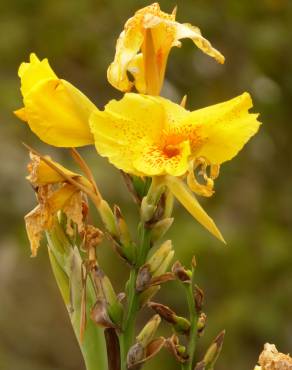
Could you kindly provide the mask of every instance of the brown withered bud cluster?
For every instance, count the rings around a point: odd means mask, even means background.
[[[173,266],[172,269],[173,274],[181,281],[183,282],[190,283],[191,279],[191,271],[184,268],[180,262],[178,261],[176,261]]]

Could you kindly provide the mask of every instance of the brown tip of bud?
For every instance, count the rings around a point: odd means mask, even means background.
[[[202,362],[197,363],[194,369],[195,370],[205,370],[206,366],[205,362],[204,361],[200,361]]]
[[[224,339],[226,331],[224,330],[222,330],[217,336],[214,340],[214,343],[216,343],[219,349],[220,348],[221,348],[223,344]]]
[[[139,269],[136,281],[136,289],[139,293],[140,292],[144,290],[149,287],[152,276],[150,271],[150,267],[149,264],[144,264],[146,265],[141,266],[141,268]]]
[[[203,312],[202,312],[199,317],[197,323],[197,327],[199,336],[202,336],[203,333],[206,325],[207,315]]]
[[[90,315],[91,318],[95,324],[104,328],[114,328],[115,326],[108,316],[106,302],[102,299],[98,299],[95,304],[91,310]]]
[[[197,263],[196,258],[194,255],[192,258],[191,265],[192,263],[192,267],[194,270],[197,266]]]
[[[151,308],[166,321],[172,324],[174,324],[177,322],[174,320],[175,314],[176,313],[169,308],[169,307],[162,304],[153,302],[149,302],[148,305]]]
[[[175,280],[175,275],[173,273],[169,272],[166,273],[155,277],[154,277],[151,279],[150,286],[154,286],[162,284],[169,281]]]
[[[196,285],[195,284],[194,291],[194,295],[196,311],[199,313],[201,312],[203,306],[204,298],[204,293],[202,289],[201,289]]]
[[[154,357],[163,347],[165,343],[165,338],[161,337],[160,337],[153,340],[144,348],[140,342],[138,342],[131,347],[128,353],[127,358],[127,365],[129,369],[139,369],[143,363],[144,363]]]
[[[172,272],[174,273],[177,278],[183,282],[190,282],[190,274],[182,265],[179,261],[176,261],[173,266],[172,268]]]

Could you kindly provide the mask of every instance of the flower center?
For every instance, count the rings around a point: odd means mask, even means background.
[[[178,144],[168,144],[164,146],[163,151],[166,156],[170,158],[171,158],[178,155],[181,151]]]

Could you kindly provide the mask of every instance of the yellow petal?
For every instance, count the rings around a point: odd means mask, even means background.
[[[184,130],[186,135],[188,135],[192,141],[192,156],[197,157],[203,156],[211,163],[218,164],[231,159],[237,154],[251,137],[258,131],[260,124],[257,120],[258,114],[252,114],[248,112],[252,105],[251,97],[247,92],[237,97],[226,102],[207,107],[190,113],[180,124],[182,133]]]
[[[163,83],[166,66],[170,50],[174,46],[180,46],[180,39],[185,38],[190,38],[201,50],[221,63],[224,63],[224,56],[210,44],[210,42],[203,37],[199,29],[188,24],[181,24],[175,21],[175,11],[171,14],[166,13],[161,11],[158,2],[137,11],[133,17],[128,20],[117,42],[115,58],[108,70],[108,80],[114,87],[122,91],[126,92],[130,91],[134,84],[139,93],[146,93],[154,95],[158,95]],[[130,81],[127,75],[127,71],[133,75],[134,79],[134,83]]]
[[[47,59],[40,61],[36,55],[32,53],[30,56],[30,62],[24,62],[19,66],[18,74],[21,79],[21,90],[23,97],[38,83],[44,80],[58,78],[50,66]]]
[[[27,178],[34,186],[42,186],[44,185],[60,183],[65,181],[64,177],[58,172],[51,167],[46,163],[38,156],[30,152],[31,161],[28,166],[29,174]],[[80,175],[69,170],[57,163],[51,160],[50,156],[46,156],[46,159],[53,163],[57,167],[65,174],[70,177],[76,177]]]
[[[164,113],[162,105],[151,97],[135,94],[127,94],[119,101],[114,100],[107,104],[104,111],[97,110],[90,116],[90,126],[95,139],[96,148],[100,155],[108,157],[111,163],[126,172],[134,174],[141,175],[141,173],[134,168],[133,162],[136,157],[141,155],[143,149],[142,144],[145,140],[152,144],[160,141],[160,135],[163,125]]]
[[[206,39],[202,36],[200,29],[189,24],[181,24],[177,22],[173,22],[175,23],[174,27],[175,27],[176,34],[175,38],[176,42],[181,39],[185,38],[189,38],[194,42],[196,46],[200,49],[206,54],[212,57],[218,62],[222,64],[224,63],[225,59],[224,57],[219,51],[212,47],[211,43]]]
[[[79,191],[77,190],[75,186],[73,186],[70,184],[65,184],[65,185],[53,192],[51,196],[47,199],[46,204],[47,209],[51,214],[55,214],[58,211],[63,209],[72,196],[74,194]]]
[[[200,223],[212,234],[220,240],[225,243],[225,241],[222,235],[212,219],[211,219],[198,202],[194,195],[190,192],[186,186],[183,181],[175,177],[170,176],[166,176],[165,181],[167,186],[172,193],[177,199],[196,220]]]
[[[154,97],[128,93],[119,101],[112,100],[105,108],[105,111],[96,110],[92,115],[90,119],[91,128],[95,138],[95,144],[98,152],[103,156],[108,157],[110,162],[123,171],[140,176],[150,176],[167,174],[171,174],[177,176],[183,175],[188,169],[188,160],[190,153],[190,146],[188,140],[177,140],[170,137],[169,141],[166,139],[168,130],[172,131],[172,127],[176,121],[189,113],[180,106],[160,97]]]
[[[27,116],[25,108],[23,108],[25,107],[21,108],[17,110],[16,110],[13,112],[17,117],[18,118],[23,121],[26,122],[28,121],[28,116]]]
[[[91,112],[95,109],[95,105],[82,93],[67,81],[56,79],[48,79],[38,83],[24,98],[25,112],[29,125],[32,130],[40,139],[49,144],[60,147],[74,147],[87,145],[93,143],[93,138],[90,131],[88,122]]]
[[[175,146],[169,146],[168,149],[163,149],[157,146],[151,146],[146,141],[143,145],[141,142],[141,155],[137,156],[133,163],[135,168],[146,176],[157,176],[164,175],[168,174],[174,176],[181,176],[185,174],[188,168],[189,157],[191,152],[190,147],[189,141],[185,141]]]
[[[131,90],[133,83],[129,81],[127,74],[127,70],[130,63],[135,57],[138,53],[141,47],[143,40],[143,34],[139,24],[134,18],[130,18],[125,26],[125,30],[121,33],[117,41],[116,48],[116,52],[114,60],[109,67],[107,72],[107,76],[108,80],[113,86],[119,90],[126,92]]]

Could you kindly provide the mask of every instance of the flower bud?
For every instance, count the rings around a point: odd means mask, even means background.
[[[152,256],[148,259],[147,264],[149,264],[151,272],[151,273],[156,276],[160,275],[157,272],[161,271],[161,265],[163,264],[164,269],[165,267],[165,263],[163,262],[167,259],[168,263],[170,262],[168,257],[169,253],[172,259],[173,255],[172,250],[172,244],[171,240],[167,240],[158,248]],[[160,272],[160,274],[166,271],[165,270],[162,272]]]
[[[154,336],[161,321],[161,319],[159,315],[154,315],[148,322],[141,331],[137,337],[137,341],[141,343],[144,346],[142,347],[146,347],[148,343],[152,340]]]
[[[118,298],[109,279],[99,267],[96,267],[93,273],[93,278],[97,295],[100,300],[105,300],[107,307],[106,306],[107,312],[110,318],[116,325],[120,325],[122,320],[123,312],[123,307]]]
[[[118,234],[118,239],[116,242],[114,239],[116,249],[119,255],[127,261],[131,263],[134,261],[135,251],[135,246],[130,235],[128,227],[119,207],[115,205],[114,208],[114,215],[115,217]]]
[[[103,199],[99,202],[98,210],[101,218],[108,232],[114,237],[118,237],[118,231],[117,229],[115,217],[108,203]]]
[[[140,307],[142,307],[146,305],[157,293],[160,289],[160,288],[159,284],[158,286],[151,286],[145,290],[141,293],[139,299]]]
[[[151,242],[153,243],[161,239],[165,234],[168,230],[172,224],[174,219],[172,218],[165,218],[155,223],[151,228]]]
[[[156,205],[152,204],[149,204],[148,201],[147,197],[145,197],[142,199],[141,206],[141,220],[145,222],[148,222],[152,218],[154,214],[156,209]]]
[[[203,361],[205,364],[207,368],[213,368],[215,363],[218,358],[222,348],[223,344],[224,337],[225,335],[225,331],[222,331],[214,340],[213,342],[208,349],[203,359]]]

